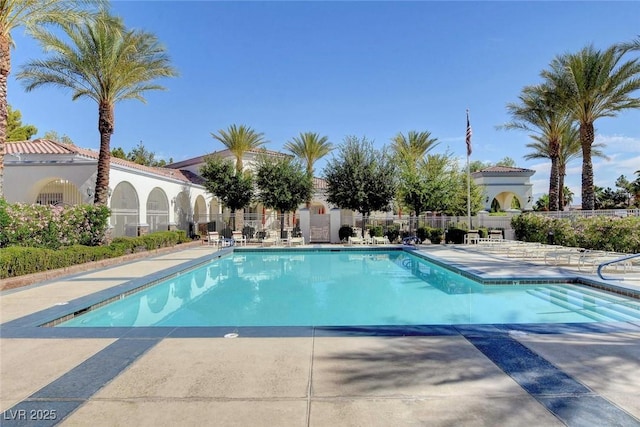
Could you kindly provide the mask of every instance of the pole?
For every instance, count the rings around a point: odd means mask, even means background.
[[[469,230],[472,230],[471,217],[470,188],[470,166],[469,155],[467,155],[467,210],[468,220]]]
[[[472,150],[471,145],[471,141],[472,131],[469,118],[469,111],[467,108],[466,112],[467,124],[465,138],[466,146],[467,150],[467,211],[469,231],[472,229],[471,210],[471,205],[470,194],[471,196],[470,187],[470,157]]]

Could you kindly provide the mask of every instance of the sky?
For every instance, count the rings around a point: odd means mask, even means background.
[[[515,160],[516,166],[536,170],[531,179],[535,198],[548,191],[549,161],[524,159],[530,139],[526,132],[501,130],[496,127],[510,120],[505,105],[516,101],[523,87],[541,82],[540,73],[558,55],[579,50],[591,44],[599,49],[640,36],[640,2],[546,1],[404,2],[330,1],[229,2],[205,1],[112,1],[112,13],[121,16],[128,27],[153,32],[165,47],[180,77],[157,80],[168,90],[147,92],[146,103],[130,100],[117,103],[111,147],[122,147],[126,153],[141,143],[160,159],[180,161],[225,148],[210,135],[233,124],[249,126],[265,135],[267,149],[281,151],[284,144],[302,132],[317,132],[338,146],[349,135],[365,137],[382,149],[397,132],[427,131],[440,142],[431,153],[450,153],[466,164],[466,109],[473,129],[471,161],[497,162],[508,156]],[[98,150],[97,105],[90,99],[72,101],[70,92],[54,87],[39,88],[27,93],[15,76],[25,62],[44,56],[40,47],[19,28],[12,35],[16,44],[12,54],[12,71],[8,83],[8,102],[22,113],[23,123],[36,125],[40,137],[49,130],[68,136],[80,147]],[[596,142],[605,143],[609,160],[594,158],[594,185],[615,188],[615,179],[623,174],[632,181],[640,167],[640,109],[596,121]],[[573,204],[580,204],[581,159],[569,164],[565,183],[575,195]],[[316,164],[316,176],[320,176],[330,155]]]

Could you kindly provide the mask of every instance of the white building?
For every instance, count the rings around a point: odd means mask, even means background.
[[[205,160],[205,155],[163,167],[148,167],[111,156],[108,206],[112,212],[110,223],[112,236],[133,236],[161,230],[176,229],[194,232],[197,225],[213,222],[218,228],[227,217],[218,200],[207,192],[198,173]],[[69,205],[93,202],[99,152],[44,139],[38,139],[33,141],[12,142],[5,145],[4,172],[4,197],[10,203]],[[274,214],[260,205],[254,205],[247,210],[255,215],[255,225],[262,226],[276,219]],[[274,156],[285,156],[285,154],[264,150],[256,150],[245,153],[244,166],[250,169],[254,167],[259,154]],[[314,200],[312,205],[314,210],[323,212],[328,209],[326,202]],[[214,153],[224,158],[235,159],[227,149]],[[315,180],[316,184],[321,184],[322,180]]]
[[[217,198],[207,193],[199,173],[207,154],[162,167],[148,167],[114,157],[111,158],[109,196],[107,204],[112,213],[110,220],[111,236],[134,236],[167,229],[182,229],[191,234],[203,231],[202,226],[220,230],[229,219],[229,212],[223,208]],[[4,198],[11,203],[69,205],[92,203],[97,170],[98,152],[45,139],[38,139],[33,141],[13,142],[5,144],[4,173]],[[321,178],[314,178],[314,194],[309,207],[302,205],[298,212],[287,215],[285,219],[288,229],[298,224],[307,242],[338,241],[338,229],[342,224],[354,222],[352,212],[333,209],[325,200],[326,183]],[[509,210],[513,198],[517,198],[523,210],[532,210],[532,185],[528,180],[536,171],[520,168],[493,167],[471,174],[476,183],[485,188],[485,210],[489,211],[494,198],[503,210]],[[256,231],[268,228],[279,229],[277,214],[256,203],[236,216],[236,230],[246,226]],[[243,159],[245,169],[253,169],[260,155],[280,157],[288,154],[259,149],[246,152]],[[211,154],[235,160],[230,150],[222,150]]]

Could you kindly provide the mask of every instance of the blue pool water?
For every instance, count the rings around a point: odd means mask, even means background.
[[[91,311],[58,325],[64,327],[166,326],[312,326],[389,325],[497,324],[514,323],[557,323],[635,321],[640,320],[640,302],[635,300],[585,287],[562,284],[548,285],[483,285],[403,251],[384,251],[290,252],[237,252]]]

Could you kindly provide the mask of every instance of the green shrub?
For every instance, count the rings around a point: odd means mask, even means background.
[[[517,240],[533,242],[548,243],[552,239],[554,244],[568,246],[581,247],[586,249],[603,250],[630,253],[640,253],[640,217],[628,217],[624,218],[599,216],[587,218],[568,218],[558,219],[530,213],[516,216],[511,221]]]
[[[340,241],[347,241],[349,237],[352,237],[354,232],[352,227],[348,225],[342,225],[339,229],[339,235]]]
[[[398,224],[392,224],[394,225],[389,225],[386,230],[385,234],[388,238],[390,242],[395,242],[398,238],[400,233]]]
[[[184,231],[169,231],[153,233],[139,237],[122,237],[116,238],[108,245],[96,246],[73,245],[54,250],[43,248],[35,248],[15,246],[0,249],[0,279],[45,271],[53,269],[68,267],[73,265],[117,257],[131,253],[171,246],[189,241]]]
[[[37,247],[55,249],[64,246],[79,244],[92,246],[101,244],[104,240],[110,213],[109,209],[103,206],[81,205],[64,207],[58,206],[52,206],[16,204],[9,204],[3,201],[0,205],[0,247],[14,246]]]
[[[460,244],[464,242],[464,237],[467,232],[467,230],[466,229],[456,228],[449,228],[446,233],[446,243],[449,243]]]
[[[382,237],[383,235],[383,227],[381,226],[372,226],[371,228],[370,226],[369,233],[370,237]]]

